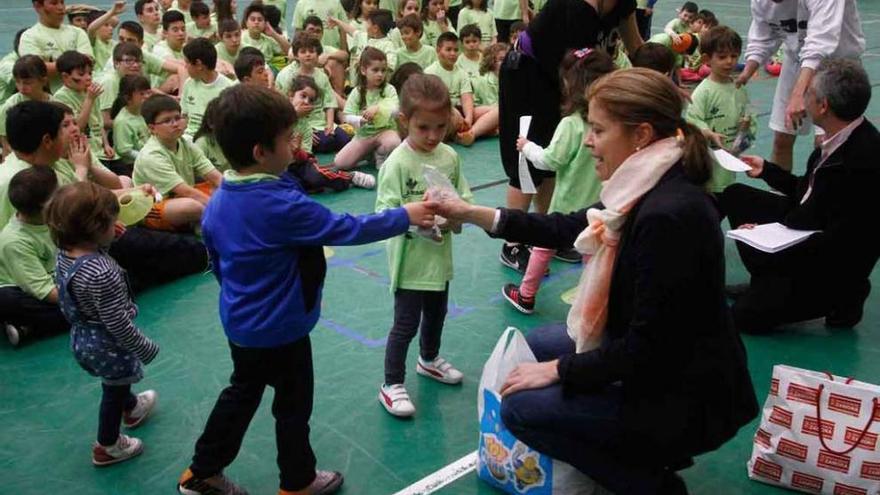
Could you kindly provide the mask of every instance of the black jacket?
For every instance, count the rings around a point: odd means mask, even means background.
[[[833,293],[846,290],[855,281],[867,279],[880,255],[880,237],[875,237],[878,224],[874,194],[880,186],[880,132],[866,119],[815,173],[811,194],[804,204],[799,203],[808,188],[811,176],[821,157],[820,149],[814,150],[808,161],[806,176],[798,177],[769,162],[765,163],[761,177],[773,188],[787,196],[791,201],[791,208],[781,223],[793,229],[823,231],[804,242],[777,254],[774,261],[778,269],[795,277],[804,276],[815,280]]]
[[[624,440],[613,449],[634,462],[663,465],[718,448],[756,415],[759,410],[747,368],[745,350],[732,324],[724,293],[725,277],[724,248],[717,210],[704,190],[688,181],[680,165],[676,165],[634,207],[624,228],[610,290],[606,341],[598,350],[561,357],[558,368],[565,393],[588,393],[618,381],[622,382]],[[570,246],[587,224],[586,210],[568,214],[538,215],[503,209],[496,236],[537,246],[560,249]]]

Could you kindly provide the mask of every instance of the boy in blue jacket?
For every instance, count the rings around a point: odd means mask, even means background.
[[[343,477],[339,472],[316,471],[316,460],[309,442],[309,423],[313,399],[313,367],[309,335],[320,315],[322,287],[326,270],[322,246],[364,244],[400,235],[412,225],[432,226],[434,206],[429,203],[413,203],[377,214],[360,216],[336,215],[308,197],[297,179],[285,172],[291,160],[291,142],[296,113],[287,99],[269,89],[240,84],[224,91],[219,98],[215,135],[231,166],[205,210],[202,222],[203,239],[214,263],[214,273],[220,284],[220,317],[229,342],[234,369],[228,387],[222,391],[195,448],[192,465],[181,476],[178,487],[181,494],[247,494],[222,474],[234,459],[267,384],[276,390],[272,410],[276,420],[277,461],[280,471],[280,495],[312,495],[333,493],[342,485]]]

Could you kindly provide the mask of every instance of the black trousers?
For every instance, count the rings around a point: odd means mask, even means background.
[[[543,147],[548,146],[560,120],[560,89],[557,81],[551,78],[541,68],[537,61],[531,57],[515,50],[510,50],[501,66],[499,77],[499,140],[501,159],[510,186],[521,190],[518,165],[519,154],[516,149],[516,141],[519,135],[519,121],[521,116],[531,115],[532,119],[528,135],[529,140]],[[529,171],[535,186],[539,186],[544,178],[554,177],[556,173],[536,169],[529,163]]]
[[[28,339],[62,333],[69,331],[69,324],[62,314],[58,305],[37,299],[17,287],[2,287],[0,291],[0,322],[9,323],[16,326],[27,327],[30,331],[28,335]]]
[[[131,391],[131,385],[112,385],[102,384],[102,396],[99,414],[99,423],[97,439],[99,444],[106,446],[111,446],[115,444],[119,435],[121,418],[124,411],[131,411],[137,404],[137,398]]]
[[[308,194],[316,194],[329,190],[335,192],[342,192],[352,187],[352,176],[350,172],[342,171],[336,171],[330,168],[320,166],[314,155],[308,155],[296,161],[288,166],[288,172],[297,177],[301,181],[304,188]]]
[[[233,370],[229,386],[222,391],[209,417],[203,433],[197,441],[191,469],[196,477],[205,478],[218,474],[233,461],[239,452],[244,435],[261,401],[266,385],[275,389],[272,411],[276,426],[277,462],[280,472],[280,487],[285,490],[294,491],[306,488],[315,478],[316,460],[309,441],[309,422],[312,411],[314,386],[312,354],[309,336],[292,343],[275,348],[244,348],[230,342]]]
[[[208,255],[203,243],[192,235],[159,231],[136,227],[129,227],[124,234],[111,245],[109,254],[127,271],[134,291],[139,291],[151,286],[169,282],[184,276],[202,272],[208,268]]]
[[[441,343],[441,337],[448,306],[448,283],[444,291],[430,291],[399,289],[395,290],[394,322],[387,340],[385,359],[385,384],[403,384],[405,377],[406,359],[409,345],[418,331],[420,336],[420,356],[427,361],[431,361],[438,356]]]
[[[512,25],[520,19],[513,19],[509,20],[503,19],[495,19],[496,28],[497,34],[497,41],[503,43],[509,43],[510,33],[510,29]]]
[[[738,330],[745,333],[762,333],[784,324],[824,317],[834,310],[847,305],[862,304],[870,291],[870,283],[866,280],[853,282],[842,289],[836,284],[829,281],[827,273],[828,263],[799,254],[796,248],[775,253],[765,253],[738,241],[737,248],[743,263],[751,276],[750,288],[737,299],[732,309],[734,321]],[[729,218],[732,229],[746,223],[764,224],[781,221],[795,205],[789,198],[741,184],[733,184],[719,195],[721,209]]]
[[[451,26],[455,27],[456,31],[460,31],[462,26],[458,26],[458,16],[462,7],[461,4],[457,6],[450,6],[446,13],[446,17],[450,20]]]
[[[651,28],[653,13],[650,15],[646,15],[644,9],[636,9],[636,18],[638,30],[643,40],[646,41],[651,37]]]

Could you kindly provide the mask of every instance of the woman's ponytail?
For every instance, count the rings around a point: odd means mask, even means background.
[[[702,185],[707,183],[711,179],[713,160],[709,151],[708,145],[708,141],[700,129],[682,119],[680,128],[682,132],[682,146],[683,150],[682,161],[687,177],[691,182]]]

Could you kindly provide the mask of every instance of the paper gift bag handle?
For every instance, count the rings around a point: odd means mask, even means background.
[[[822,372],[828,377],[829,381],[834,382],[834,377],[830,372],[826,371]],[[847,377],[844,383],[847,385],[851,384],[851,382],[855,380],[854,379],[853,377]]]
[[[850,448],[842,451],[836,451],[827,446],[826,441],[823,435],[821,411],[820,405],[822,392],[824,389],[824,385],[820,385],[817,393],[816,410],[818,425],[818,434],[822,447],[829,452],[840,455],[847,455],[859,446],[878,415],[878,409],[880,406],[876,397],[872,399],[873,407],[867,424],[861,431],[858,438]]]

